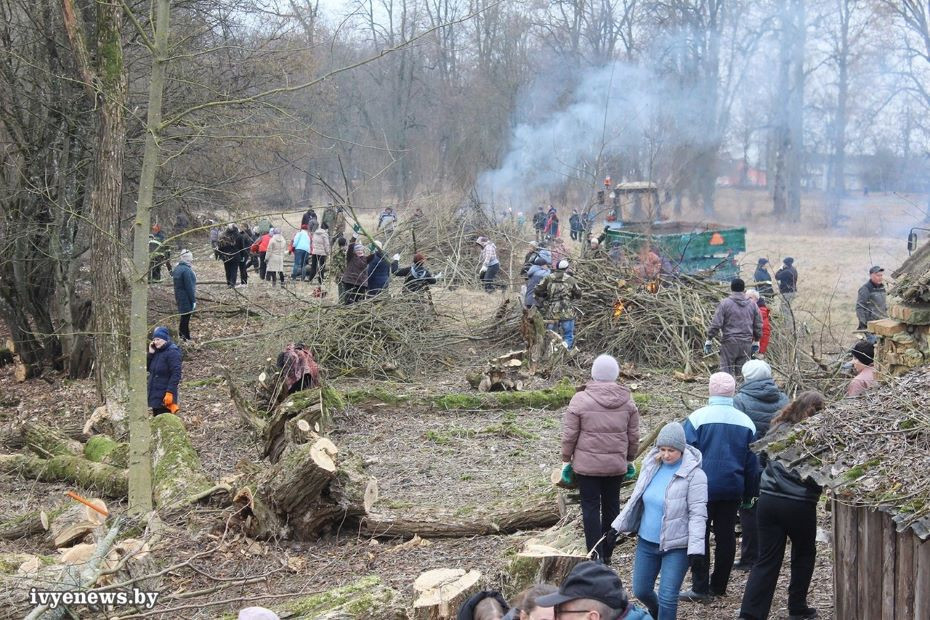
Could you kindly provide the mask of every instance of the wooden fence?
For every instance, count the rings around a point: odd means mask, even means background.
[[[835,619],[840,620],[883,620],[930,619],[930,541],[922,541],[910,529],[898,534],[894,523],[888,513],[843,504],[834,499],[832,505],[833,527],[834,595]]]

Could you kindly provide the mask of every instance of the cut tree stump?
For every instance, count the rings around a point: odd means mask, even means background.
[[[580,518],[575,518],[550,528],[525,542],[508,567],[512,589],[519,591],[538,583],[560,583],[577,564],[587,559],[584,534]]]
[[[84,453],[81,443],[69,437],[58,429],[33,421],[28,421],[23,423],[20,429],[25,447],[42,458],[64,455],[69,456],[80,456]]]
[[[65,512],[67,505],[62,505],[53,509],[32,511],[15,516],[0,523],[0,539],[7,540],[14,540],[47,532],[58,516]]]
[[[271,468],[270,474],[259,490],[260,495],[268,499],[270,503],[278,512],[293,515],[304,515],[319,498],[324,489],[336,475],[337,466],[335,460],[338,450],[330,440],[322,437],[312,443],[287,447],[278,463]]]
[[[214,487],[213,482],[207,477],[197,453],[191,444],[183,422],[177,415],[165,413],[157,416],[151,421],[153,447],[152,454],[153,478],[153,494],[157,507],[170,510],[189,504],[196,497]]]
[[[459,608],[467,598],[476,592],[480,588],[481,572],[476,570],[467,572],[461,569],[452,569],[444,568],[426,571],[416,578],[414,582],[414,590],[417,596],[413,606],[412,620],[447,620],[455,617]]]
[[[278,462],[285,447],[296,441],[302,443],[306,441],[305,437],[297,430],[296,426],[299,421],[305,421],[316,434],[325,431],[326,423],[322,393],[320,388],[306,389],[287,396],[274,412],[263,428],[263,438],[264,442],[263,455],[273,463]]]
[[[125,497],[128,492],[128,479],[126,470],[99,463],[95,463],[81,457],[67,456],[56,456],[49,459],[43,459],[28,455],[0,455],[0,473],[11,474],[18,474],[24,477],[45,482],[68,482],[86,489],[96,490],[104,496],[116,498]]]
[[[415,535],[425,538],[439,538],[464,537],[503,534],[549,527],[558,522],[560,517],[557,500],[553,497],[546,497],[535,500],[530,500],[521,507],[497,509],[483,512],[479,509],[474,510],[467,519],[448,511],[434,510],[424,510],[422,514],[412,514],[400,516],[391,516],[375,514],[368,514],[361,520],[360,529],[362,534],[375,537],[388,537],[411,538]]]

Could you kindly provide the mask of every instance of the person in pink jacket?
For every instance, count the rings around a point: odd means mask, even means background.
[[[630,479],[635,473],[632,463],[638,453],[639,443],[639,413],[628,388],[617,383],[619,368],[617,361],[609,355],[600,355],[593,363],[590,381],[572,397],[563,418],[561,450],[563,462],[570,463],[580,492],[583,523],[587,550],[592,550],[596,545],[598,557],[609,564],[615,540],[601,540],[620,511],[620,486],[625,477]]]

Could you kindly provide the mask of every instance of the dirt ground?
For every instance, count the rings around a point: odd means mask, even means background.
[[[170,519],[169,533],[154,551],[160,565],[184,564],[166,575],[156,618],[215,618],[251,603],[277,608],[286,599],[322,591],[366,575],[376,575],[412,601],[412,580],[423,570],[447,566],[482,570],[484,584],[512,594],[506,573],[507,562],[529,534],[432,541],[415,547],[391,540],[374,541],[347,529],[313,542],[255,542],[227,529],[231,511],[219,505],[207,505]],[[560,411],[535,410],[442,412],[432,408],[375,402],[351,406],[336,417],[332,440],[361,456],[381,487],[377,510],[402,512],[410,507],[448,509],[522,499],[548,487],[549,470],[559,462]],[[219,370],[224,365],[245,382],[253,381],[266,359],[278,350],[284,337],[262,335],[262,319],[235,313],[238,306],[253,305],[279,315],[298,304],[316,304],[309,283],[281,290],[252,278],[248,287],[229,291],[222,282],[222,269],[204,242],[194,248],[201,300],[191,328],[197,344],[184,347],[184,378],[181,385],[182,415],[208,475],[218,480],[236,470],[238,463],[259,461],[258,445],[237,418]],[[800,275],[799,306],[837,329],[840,339],[855,327],[852,309],[855,292],[872,262],[894,268],[906,254],[903,236],[814,234],[809,226],[793,230],[765,225],[764,218],[750,223],[749,250],[742,263],[751,267],[762,254],[775,263],[785,255],[795,256]],[[10,367],[0,368],[0,437],[8,437],[15,421],[32,417],[62,426],[81,425],[96,404],[92,381],[66,381],[54,375],[16,384]],[[682,417],[702,403],[703,383],[680,383],[663,371],[642,369],[636,381],[643,406],[643,435],[668,419]],[[62,503],[67,486],[7,476],[0,477],[0,520],[39,507],[49,508]],[[461,368],[419,377],[410,384],[378,384],[399,397],[467,389],[462,371],[495,352],[493,343],[462,352]],[[467,323],[493,312],[503,295],[472,291],[438,289],[433,297],[446,314]],[[825,541],[820,543],[810,603],[826,618],[831,618],[832,592],[828,513],[820,514]],[[707,605],[682,605],[681,618],[736,617],[746,575],[736,571],[727,596]],[[152,286],[152,322],[174,324],[170,284]],[[630,580],[633,548],[630,544],[616,552],[613,563],[627,584]],[[35,540],[0,541],[0,552],[53,552],[49,548],[37,549]],[[784,618],[788,564],[786,560],[771,616]],[[264,575],[263,582],[232,586],[194,597],[198,590],[213,588],[219,579],[235,582]],[[0,611],[0,617],[22,617],[29,609],[23,591],[20,605]],[[336,380],[338,389],[375,386],[371,381]],[[581,366],[565,372],[577,382],[585,379]]]

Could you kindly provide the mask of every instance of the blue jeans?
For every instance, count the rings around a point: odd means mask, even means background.
[[[552,321],[548,323],[549,330],[560,334],[568,349],[573,348],[574,338],[574,333],[575,319],[564,320]]]
[[[657,620],[673,620],[677,617],[678,595],[688,569],[687,551],[684,547],[661,552],[658,544],[645,540],[640,537],[637,544],[633,570],[633,593],[647,608]],[[656,577],[660,577],[658,595],[655,590]]]
[[[306,264],[309,253],[305,250],[300,250],[294,249],[294,262],[292,270],[291,279],[293,280],[298,277],[304,279],[304,268]]]

